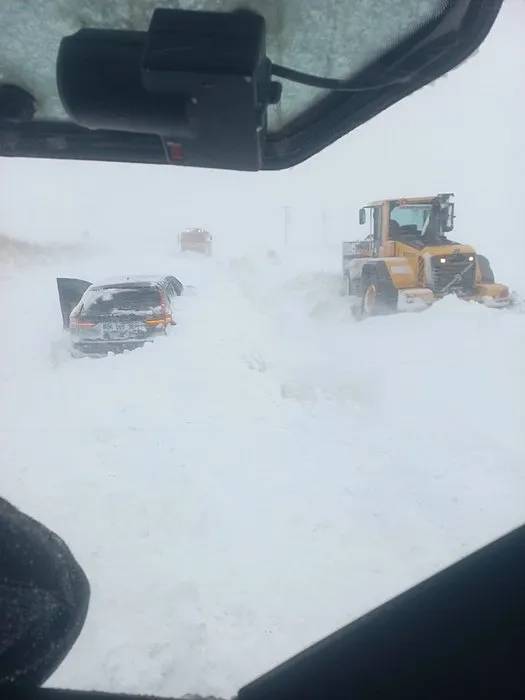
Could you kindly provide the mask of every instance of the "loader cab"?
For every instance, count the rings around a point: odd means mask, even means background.
[[[428,246],[445,244],[449,242],[446,236],[453,229],[454,215],[454,204],[450,200],[451,195],[447,194],[429,198],[391,200],[387,204],[388,217],[387,234],[388,240],[406,244],[419,249]]]
[[[390,203],[388,228],[389,228],[389,240],[407,244],[421,249],[425,244],[425,239],[429,239],[429,243],[434,237],[434,220],[431,214],[432,204],[428,203],[416,204],[409,204],[394,202]]]

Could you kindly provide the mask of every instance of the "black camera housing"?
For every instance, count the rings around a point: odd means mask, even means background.
[[[154,12],[148,32],[84,29],[62,40],[57,61],[57,83],[64,108],[75,122],[87,128],[157,135],[161,137],[168,162],[208,167],[256,170],[261,168],[266,126],[266,111],[268,103],[279,101],[280,85],[271,81],[271,65],[266,56],[264,18],[249,11],[223,13],[158,9]]]

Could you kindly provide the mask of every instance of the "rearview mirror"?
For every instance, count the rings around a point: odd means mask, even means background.
[[[366,212],[365,208],[360,208],[359,211],[359,224],[362,225],[366,222]]]

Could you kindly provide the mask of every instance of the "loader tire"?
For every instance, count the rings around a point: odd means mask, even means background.
[[[482,255],[478,255],[477,260],[479,268],[481,275],[481,283],[489,283],[491,284],[495,282],[495,278],[489,262],[487,258]]]
[[[384,263],[380,261],[371,265],[365,265],[363,269],[361,283],[361,302],[359,316],[362,319],[372,316],[389,314],[397,312],[398,292],[391,279],[388,269]]]

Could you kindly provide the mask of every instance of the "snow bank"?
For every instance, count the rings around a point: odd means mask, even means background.
[[[0,313],[5,328],[0,369],[3,443],[2,494],[64,536],[86,570],[93,587],[92,605],[82,637],[52,680],[54,685],[172,695],[195,692],[230,696],[245,682],[392,595],[518,524],[523,514],[525,483],[523,427],[524,316],[445,299],[427,312],[354,322],[339,291],[338,258],[316,255],[214,261],[190,256],[104,259],[40,266],[3,275]],[[168,337],[135,352],[101,359],[70,360],[62,333],[55,284],[56,272],[87,278],[145,271],[169,272],[195,287],[195,294],[178,299],[177,325]]]
[[[73,254],[86,254],[85,246],[78,244],[73,244],[53,243],[41,244],[30,241],[25,241],[0,233],[0,265],[18,267],[29,264],[42,263],[47,262],[65,257],[70,259]]]

